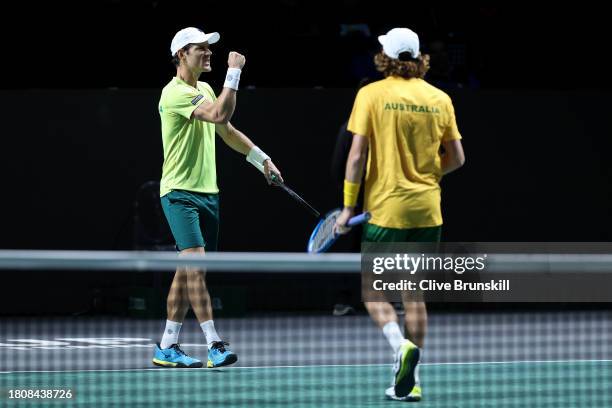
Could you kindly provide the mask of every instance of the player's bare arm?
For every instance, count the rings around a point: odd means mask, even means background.
[[[354,134],[353,139],[347,161],[345,175],[345,181],[351,183],[357,184],[361,183],[367,158],[369,143],[369,139],[365,136],[357,134]],[[355,208],[348,206],[344,206],[342,212],[336,221],[335,231],[341,234],[346,233],[351,229],[345,226],[349,219],[354,216]]]
[[[234,78],[230,78],[231,75],[239,75],[240,70],[244,67],[246,60],[244,56],[236,52],[230,52],[228,59],[228,78],[226,78],[226,83],[222,91],[215,102],[204,102],[193,111],[192,117],[202,121],[218,124],[227,124],[231,118],[235,109],[236,99],[237,83]],[[236,82],[236,86],[232,89],[231,82]]]
[[[264,153],[243,133],[234,127],[229,122],[226,124],[216,124],[216,132],[228,146],[234,150],[247,156],[247,160],[258,167],[258,169],[262,170],[269,184],[272,184],[272,173],[282,182],[284,181],[280,172],[269,157]],[[260,166],[259,165],[263,166],[263,170]]]
[[[445,175],[461,167],[465,162],[465,156],[462,145],[461,140],[452,140],[450,141],[442,142],[444,152],[440,154],[441,158],[441,163],[442,173]]]

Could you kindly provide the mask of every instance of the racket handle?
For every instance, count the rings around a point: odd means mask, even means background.
[[[251,163],[263,174],[265,174],[264,166],[256,162],[249,162]],[[277,174],[272,173],[271,176],[271,181],[278,184],[282,184],[276,175]]]
[[[371,213],[367,212],[365,212],[361,214],[353,217],[347,222],[347,226],[351,227],[360,224],[364,223],[370,220],[371,216]]]

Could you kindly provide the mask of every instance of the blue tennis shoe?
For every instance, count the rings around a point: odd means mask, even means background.
[[[156,344],[154,357],[152,361],[155,365],[172,368],[199,368],[203,366],[203,363],[199,360],[188,356],[185,352],[181,350],[178,344],[174,344],[165,349],[161,349],[159,344]]]
[[[208,352],[208,358],[207,367],[209,368],[220,367],[232,364],[238,360],[237,355],[228,348],[229,343],[221,341],[214,341]]]

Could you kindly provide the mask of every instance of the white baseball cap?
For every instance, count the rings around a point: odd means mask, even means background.
[[[417,34],[408,28],[395,28],[390,30],[387,34],[378,37],[379,42],[382,44],[384,53],[391,58],[397,59],[402,52],[409,52],[413,58],[418,58],[420,54],[419,47],[419,38]]]
[[[172,40],[170,49],[173,57],[177,52],[177,51],[189,44],[195,43],[194,44],[207,42],[210,44],[216,43],[220,39],[220,35],[216,32],[206,34],[201,30],[197,28],[193,27],[189,27],[181,30],[177,32]]]

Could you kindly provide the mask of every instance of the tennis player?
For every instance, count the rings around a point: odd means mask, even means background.
[[[220,35],[216,32],[206,33],[196,28],[190,27],[178,31],[172,40],[170,50],[177,73],[164,88],[159,102],[164,158],[160,188],[162,206],[181,255],[189,253],[203,254],[207,251],[217,251],[219,220],[219,190],[217,186],[215,154],[215,133],[219,134],[223,141],[234,150],[246,155],[246,159],[255,166],[262,166],[269,184],[274,173],[282,182],[281,174],[269,157],[244,134],[232,126],[229,121],[234,111],[241,72],[245,64],[245,57],[235,52],[229,52],[227,74],[222,92],[217,97],[209,84],[199,81],[200,74],[211,71],[211,45],[219,41]],[[237,362],[237,356],[219,336],[214,325],[210,298],[205,281],[205,271],[193,268],[177,268],[167,299],[167,321],[161,342],[156,345],[153,363],[165,367],[200,367],[204,364],[199,360],[188,356],[180,349],[178,339],[182,324],[190,304],[203,331],[208,345],[208,356],[207,367],[219,367]]]
[[[356,98],[348,125],[353,137],[346,168],[344,186],[344,208],[336,223],[335,229],[342,234],[347,232],[346,223],[354,214],[363,173],[366,168],[364,208],[372,214],[371,220],[364,227],[362,242],[439,242],[441,237],[441,193],[439,183],[441,177],[461,167],[465,160],[452,102],[449,96],[423,79],[429,68],[429,56],[420,54],[418,34],[406,28],[395,28],[378,38],[383,50],[374,57],[375,66],[386,77],[361,89]],[[397,315],[392,305],[386,302],[366,302],[365,306],[372,318],[382,330],[393,350],[395,357],[393,386],[386,390],[387,397],[395,400],[420,401],[422,394],[417,369],[425,338],[427,323],[427,313],[424,302],[404,301],[407,340],[399,328]]]

